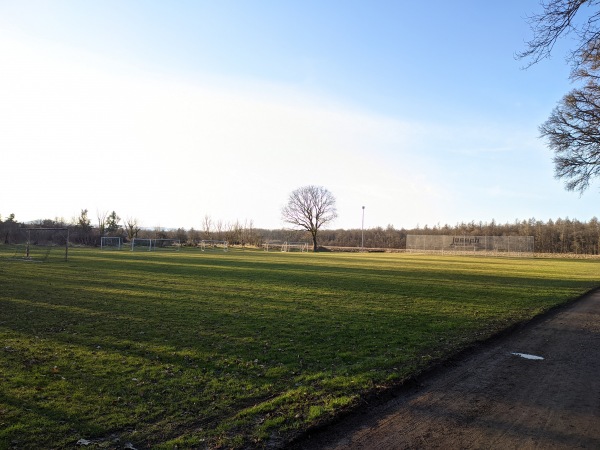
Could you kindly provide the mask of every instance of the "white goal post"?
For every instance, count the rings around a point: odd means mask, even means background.
[[[228,251],[228,241],[224,240],[202,240],[201,242],[200,240],[200,245],[201,251],[205,251],[208,249],[221,249],[224,251]]]
[[[101,250],[112,249],[121,250],[122,246],[122,238],[120,237],[112,237],[102,236],[101,239]]]

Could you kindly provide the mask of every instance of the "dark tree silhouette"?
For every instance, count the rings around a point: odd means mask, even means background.
[[[299,228],[310,232],[313,240],[313,250],[316,252],[318,248],[317,239],[317,234],[319,230],[323,225],[332,221],[337,217],[336,202],[334,196],[324,187],[311,185],[303,187],[297,189],[290,194],[287,205],[282,210],[282,214],[283,220]]]
[[[600,0],[550,0],[542,3],[543,13],[530,17],[530,24],[535,36],[527,45],[527,49],[518,56],[529,60],[529,66],[549,56],[559,38],[571,34],[577,36],[576,45],[567,58],[572,66],[571,79],[581,85],[563,97],[548,119],[540,128],[541,136],[547,139],[549,147],[554,153],[555,177],[564,180],[566,189],[582,192],[588,188],[591,181],[600,175],[600,87],[599,83],[600,71]]]
[[[543,11],[528,18],[529,24],[534,34],[533,38],[527,42],[527,49],[517,55],[519,58],[529,60],[528,67],[550,56],[559,38],[572,34],[577,35],[577,43],[567,59],[577,68],[582,60],[582,55],[588,52],[591,43],[597,42],[600,38],[600,31],[598,24],[600,17],[599,0],[550,0],[541,2]]]
[[[598,66],[600,53],[595,50],[588,55],[573,77],[584,82],[582,87],[573,90],[562,99],[558,106],[554,109],[549,118],[540,128],[541,135],[546,138],[550,148],[554,153],[555,174],[557,178],[564,179],[566,188],[570,190],[575,190],[581,193],[587,189],[591,180],[600,175],[600,86],[598,82]]]

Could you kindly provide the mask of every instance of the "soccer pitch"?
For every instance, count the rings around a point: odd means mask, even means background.
[[[71,249],[68,262],[37,263],[13,259],[0,247],[0,448],[72,448],[79,440],[103,448],[130,443],[137,448],[238,447],[281,445],[302,430],[330,419],[341,411],[358,406],[362,396],[392,387],[447,356],[512,324],[527,319],[600,285],[599,262],[591,260],[488,258],[387,254],[284,253],[255,251],[203,252],[196,250],[157,253]]]

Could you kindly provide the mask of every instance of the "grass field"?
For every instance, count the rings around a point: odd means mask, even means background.
[[[486,258],[385,254],[310,254],[251,251],[159,253],[73,249],[68,262],[36,263],[10,260],[0,244],[0,448],[72,448],[81,439],[91,442],[89,448],[113,448],[130,442],[137,448],[243,447],[282,444],[291,436],[361,402],[361,396],[395,385],[436,361],[513,323],[521,321],[575,297],[600,284],[600,262],[584,260]]]

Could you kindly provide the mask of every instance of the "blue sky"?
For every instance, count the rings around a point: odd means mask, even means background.
[[[540,9],[537,0],[432,2],[386,1],[217,1],[105,1],[101,2],[4,0],[0,2],[0,149],[2,156],[0,215],[15,214],[18,221],[63,217],[69,220],[85,207],[94,218],[97,211],[115,211],[122,217],[135,217],[145,226],[201,228],[204,216],[225,222],[252,222],[255,227],[283,228],[280,211],[292,189],[309,184],[325,185],[337,198],[339,218],[331,227],[360,228],[363,204],[366,226],[413,227],[475,220],[504,222],[533,217],[544,220],[569,217],[587,221],[596,215],[598,184],[583,195],[565,191],[561,181],[553,178],[552,154],[539,138],[538,127],[571,86],[564,57],[570,42],[559,43],[552,58],[524,71],[514,56],[532,36],[525,18]]]

